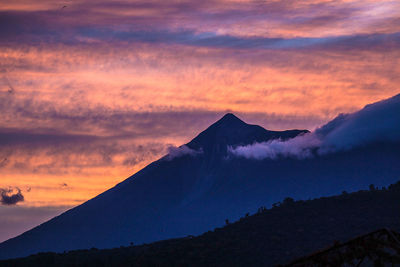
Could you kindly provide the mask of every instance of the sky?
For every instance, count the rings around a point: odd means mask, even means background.
[[[344,0],[320,0],[296,1],[282,0],[260,1],[231,0],[177,1],[148,0],[144,1],[90,1],[78,0],[58,1],[0,0],[0,242],[16,235],[93,197],[125,179],[149,163],[164,155],[173,147],[190,141],[194,136],[228,112],[232,112],[246,121],[273,130],[294,129],[314,129],[342,113],[353,112],[368,104],[400,93],[400,1]]]

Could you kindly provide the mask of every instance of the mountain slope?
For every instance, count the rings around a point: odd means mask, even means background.
[[[228,214],[219,215],[208,218],[192,212],[197,209],[191,202],[205,196],[214,182],[215,175],[222,157],[223,151],[218,149],[226,144],[235,144],[239,139],[241,144],[247,144],[253,142],[253,135],[258,140],[268,140],[273,137],[290,138],[304,132],[299,130],[279,132],[268,131],[258,126],[248,125],[233,115],[227,114],[187,145],[192,148],[200,148],[204,153],[194,157],[186,155],[169,160],[165,157],[149,165],[131,177],[109,190],[79,206],[15,238],[0,244],[0,258],[5,258],[26,255],[40,251],[62,251],[70,249],[93,247],[110,247],[133,242],[140,243],[189,234],[198,234],[222,223]]]
[[[235,220],[247,212],[253,212],[262,205],[269,205],[288,196],[301,199],[338,194],[344,190],[353,191],[366,187],[372,183],[382,187],[398,180],[400,171],[400,140],[388,140],[376,141],[349,149],[319,155],[301,160],[291,157],[281,157],[277,159],[254,160],[230,155],[227,146],[244,146],[259,142],[268,142],[273,139],[286,140],[308,132],[296,130],[280,132],[268,131],[259,126],[247,124],[231,114],[227,114],[220,120],[201,133],[174,156],[169,155],[149,165],[131,177],[107,191],[77,207],[17,237],[0,244],[0,258],[9,258],[27,255],[41,251],[61,251],[73,249],[96,247],[100,248],[115,247],[133,242],[137,244],[176,237],[199,234],[215,227],[223,225],[226,219]],[[189,150],[197,152],[184,154]],[[395,100],[395,106],[400,108]]]
[[[270,266],[288,263],[297,258],[348,240],[357,236],[385,227],[399,231],[400,224],[400,182],[386,189],[380,190],[376,189],[343,194],[336,196],[305,201],[294,201],[287,199],[280,205],[271,209],[263,209],[255,215],[245,216],[236,222],[203,234],[197,237],[188,237],[179,239],[167,240],[141,246],[132,246],[107,250],[98,250],[94,249],[57,254],[52,253],[36,255],[21,259],[0,262],[0,266],[159,266]]]

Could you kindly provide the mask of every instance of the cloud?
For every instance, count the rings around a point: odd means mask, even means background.
[[[68,134],[58,133],[53,129],[47,129],[48,133],[38,133],[30,132],[26,130],[22,129],[8,129],[0,127],[0,147],[19,145],[42,146],[54,145],[65,144],[87,143],[94,142],[100,138],[96,136],[82,135]]]
[[[398,47],[400,42],[400,33],[384,34],[347,35],[330,37],[277,38],[265,37],[241,37],[230,35],[223,35],[212,32],[207,32],[199,34],[193,31],[177,32],[154,32],[150,34],[146,31],[140,32],[121,32],[111,31],[107,33],[102,32],[95,35],[98,39],[102,39],[102,36],[113,36],[114,40],[134,41],[138,42],[161,43],[178,44],[203,47],[218,48],[253,49],[290,49],[312,47],[321,47],[326,46],[331,49],[344,48],[350,49],[356,47],[359,49],[370,49],[374,47],[378,48],[387,43],[398,44],[394,47]]]
[[[242,157],[259,160],[267,158],[272,159],[276,159],[282,157],[292,157],[300,159],[311,157],[314,149],[318,148],[321,142],[318,138],[315,138],[315,135],[311,133],[307,133],[288,140],[283,141],[279,139],[272,140],[267,142],[255,143],[250,145],[244,146],[232,147],[228,147],[228,152],[235,156]]]
[[[327,153],[332,151],[345,150],[375,142],[396,142],[400,141],[400,94],[391,98],[372,104],[366,106],[361,110],[352,114],[340,115],[335,119],[329,123],[316,130],[315,134],[323,140],[318,153]]]
[[[200,110],[178,111],[170,110],[149,112],[112,110],[102,107],[91,109],[80,109],[75,111],[59,110],[55,107],[40,111],[40,105],[35,105],[40,101],[34,101],[33,106],[10,106],[9,110],[0,103],[0,108],[14,117],[13,121],[19,121],[22,127],[8,128],[0,127],[0,168],[5,172],[17,174],[25,173],[44,174],[55,174],[60,175],[89,173],[98,168],[114,168],[135,170],[140,166],[155,160],[165,154],[170,144],[182,144],[186,138],[191,137],[221,116],[215,111]],[[25,119],[37,122],[24,124]],[[41,128],[37,125],[45,125],[50,128]],[[78,134],[84,130],[85,134]],[[10,181],[2,181],[6,184]]]
[[[34,43],[41,44],[60,43],[69,44],[107,42],[142,42],[164,44],[182,44],[191,46],[237,48],[245,49],[250,48],[293,48],[334,42],[339,35],[339,39],[368,34],[392,34],[400,31],[398,25],[399,15],[395,11],[400,5],[392,1],[382,1],[378,6],[360,1],[339,2],[329,1],[268,1],[200,1],[183,1],[172,1],[167,4],[162,1],[136,1],[132,2],[122,1],[102,1],[81,1],[69,4],[66,12],[60,12],[60,5],[50,5],[44,9],[33,2],[25,3],[25,10],[15,5],[11,5],[0,10],[0,39],[0,43]],[[376,40],[371,42],[371,36],[366,36],[356,43],[369,48]]]
[[[330,49],[349,49],[353,48],[370,50],[384,46],[391,45],[398,49],[400,40],[399,32],[379,33],[360,32],[358,33],[344,32],[341,34],[334,34],[326,36],[304,36],[300,37],[288,36],[266,36],[262,34],[245,35],[227,31],[221,32],[211,27],[203,29],[189,28],[182,27],[178,29],[172,28],[161,28],[151,25],[147,28],[143,25],[133,28],[123,28],[103,27],[100,25],[58,25],[59,30],[53,26],[49,27],[43,26],[43,20],[36,24],[31,21],[26,21],[26,18],[19,18],[19,16],[27,16],[17,14],[17,18],[11,17],[5,21],[11,24],[6,28],[15,27],[12,20],[21,21],[26,25],[22,26],[11,32],[4,31],[0,33],[0,44],[4,42],[8,43],[12,42],[17,43],[45,43],[48,45],[55,42],[61,44],[72,45],[85,44],[98,45],[105,42],[111,42],[115,44],[128,42],[131,43],[143,43],[165,45],[165,44],[212,48],[251,49],[269,49],[273,50],[286,49],[298,49],[310,47],[313,48],[324,46]],[[35,34],[32,34],[32,27],[36,28]],[[70,28],[68,32],[62,29],[66,27]],[[285,25],[291,27],[291,23]],[[316,27],[319,24],[309,26]],[[7,41],[1,41],[2,38]],[[56,22],[54,25],[60,24]]]
[[[19,188],[14,188],[16,189],[10,188],[8,189],[0,188],[0,203],[4,205],[15,205],[20,202],[22,202],[24,201],[24,197]]]
[[[341,114],[325,125],[317,129],[313,132],[298,136],[294,138],[284,141],[278,139],[260,143],[256,143],[245,146],[229,147],[228,150],[232,156],[242,157],[259,160],[266,159],[276,159],[282,157],[290,157],[302,159],[334,152],[346,150],[376,142],[400,142],[400,94],[391,98],[368,105],[359,111],[351,114]]]
[[[160,142],[154,142],[150,140],[127,140],[115,138],[104,138],[94,142],[58,143],[46,143],[46,142],[34,144],[27,143],[24,145],[12,145],[8,147],[1,147],[0,156],[4,162],[0,162],[0,166],[4,172],[18,174],[50,174],[57,175],[60,180],[63,175],[74,174],[90,173],[99,168],[104,168],[108,169],[117,168],[125,170],[151,162],[164,154],[167,149],[167,144]]]
[[[195,156],[204,153],[200,150],[196,150],[192,149],[185,145],[183,145],[179,147],[172,146],[168,147],[168,154],[166,157],[167,160],[171,160],[175,158],[181,157],[187,155],[191,156]]]

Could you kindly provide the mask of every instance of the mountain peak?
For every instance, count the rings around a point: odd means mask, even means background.
[[[227,146],[242,145],[247,145],[256,142],[263,142],[272,139],[280,138],[283,139],[292,138],[297,135],[304,132],[299,130],[278,132],[274,131],[269,131],[257,125],[247,124],[232,113],[227,113],[220,119],[202,132],[190,142],[186,145],[193,149],[200,149],[206,153],[227,154]]]
[[[210,126],[229,127],[242,127],[248,125],[248,124],[243,121],[236,116],[232,113],[226,113],[224,116],[212,125]]]
[[[241,120],[236,116],[232,113],[227,113],[218,121],[236,121],[234,120],[242,122],[244,121]]]

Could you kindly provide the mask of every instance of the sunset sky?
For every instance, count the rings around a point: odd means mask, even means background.
[[[254,1],[238,0],[170,1],[108,1],[0,0],[0,192],[2,197],[20,193],[25,200],[0,204],[0,242],[16,235],[60,213],[93,197],[125,179],[149,163],[165,154],[169,146],[178,146],[188,141],[227,112],[232,112],[249,123],[258,124],[270,130],[297,129],[313,129],[339,114],[357,110],[365,105],[400,93],[400,1],[341,0],[336,1],[320,0],[296,1],[288,0]]]

